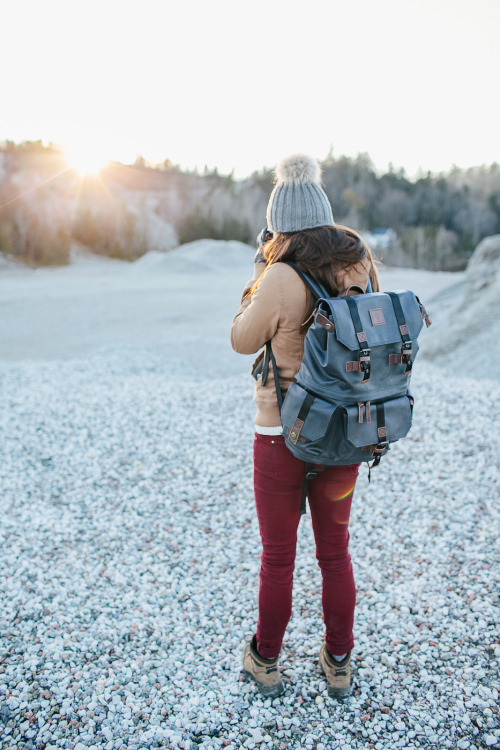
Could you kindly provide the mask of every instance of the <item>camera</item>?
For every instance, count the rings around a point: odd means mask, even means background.
[[[257,247],[260,251],[264,244],[268,241],[273,238],[273,233],[266,228],[268,227],[264,227],[260,232],[256,241]]]

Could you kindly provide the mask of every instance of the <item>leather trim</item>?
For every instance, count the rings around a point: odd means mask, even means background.
[[[320,313],[317,313],[315,320],[324,328],[329,332],[333,332],[335,330],[335,326],[333,322],[328,319],[327,317]]]
[[[386,325],[384,314],[382,308],[375,308],[369,310],[369,314],[371,319],[372,325],[373,326]]]
[[[301,430],[304,425],[304,421],[297,418],[294,423],[293,427],[289,431],[288,438],[291,443],[295,445],[299,439]]]

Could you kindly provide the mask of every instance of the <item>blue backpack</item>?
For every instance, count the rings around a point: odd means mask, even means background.
[[[370,469],[377,465],[392,443],[406,436],[411,426],[413,402],[409,387],[413,363],[418,351],[417,339],[425,321],[427,328],[432,322],[417,296],[411,291],[364,293],[343,297],[332,297],[318,284],[292,263],[287,263],[297,272],[316,300],[312,323],[305,336],[303,357],[300,369],[283,399],[279,383],[276,364],[270,341],[266,342],[261,385],[265,385],[270,361],[272,362],[278,402],[286,445],[296,457],[306,462],[307,470],[302,496],[301,512],[305,512],[306,483],[327,466],[371,462]]]

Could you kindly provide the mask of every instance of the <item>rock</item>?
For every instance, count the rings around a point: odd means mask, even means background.
[[[500,234],[487,237],[479,243],[469,261],[466,271],[466,284],[468,294],[474,295],[491,286],[500,282]]]
[[[483,738],[484,743],[489,747],[496,746],[498,747],[500,744],[500,736],[496,736],[492,734],[486,734]]]
[[[491,341],[500,337],[500,234],[483,239],[476,248],[467,266],[464,287],[448,290],[447,313],[443,315],[438,324],[432,327],[419,338],[423,358],[431,359],[438,365],[449,367],[452,360],[455,373],[476,378],[493,378],[500,379],[500,347],[491,346]],[[478,367],[477,363],[484,355],[488,351],[488,367]],[[432,298],[427,305],[432,318]],[[439,308],[440,302],[439,295],[434,301]],[[443,357],[444,352],[450,352],[451,357]]]

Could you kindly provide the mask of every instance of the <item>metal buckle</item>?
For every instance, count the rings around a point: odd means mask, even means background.
[[[359,357],[360,367],[363,371],[369,371],[371,365],[370,360],[371,349],[361,349]]]
[[[406,370],[404,374],[408,374],[412,368],[412,340],[407,342],[403,342],[401,349],[401,359],[402,363],[406,364]]]
[[[359,359],[358,357],[359,363],[360,371],[364,373],[363,380],[360,382],[364,383],[367,382],[370,376],[371,368],[371,362],[370,357],[371,351],[370,347],[365,349],[360,349]]]

